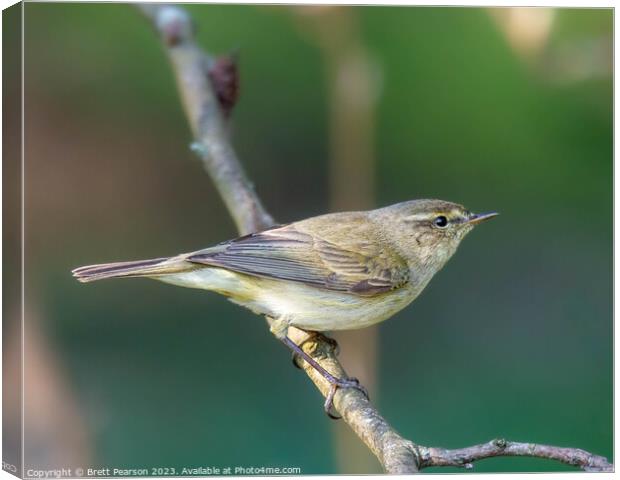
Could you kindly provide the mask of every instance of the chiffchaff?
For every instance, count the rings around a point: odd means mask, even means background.
[[[477,224],[493,217],[498,213],[474,214],[457,204],[439,200],[414,200],[366,212],[347,212],[322,215],[237,238],[206,249],[167,258],[86,266],[73,271],[74,276],[81,282],[123,277],[146,277],[185,287],[211,290],[226,296],[232,301],[272,319],[271,329],[276,336],[323,374],[333,387],[350,387],[363,389],[355,379],[336,379],[287,337],[288,326],[293,326],[312,332],[363,328],[385,320],[412,302],[455,252],[462,239]]]

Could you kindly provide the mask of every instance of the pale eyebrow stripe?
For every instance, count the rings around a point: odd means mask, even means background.
[[[406,217],[404,220],[405,223],[411,223],[421,221],[426,221],[431,219],[438,215],[444,215],[452,222],[460,222],[465,221],[461,218],[460,211],[456,210],[449,210],[451,211],[432,213],[433,214],[425,213],[416,214]]]
[[[419,221],[428,220],[435,215],[430,215],[425,213],[423,214],[416,214],[409,216],[404,219],[405,222],[410,223]]]

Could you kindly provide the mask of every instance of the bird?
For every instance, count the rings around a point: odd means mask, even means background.
[[[498,215],[494,212],[475,214],[459,204],[437,199],[417,199],[403,202],[374,210],[330,213],[272,227],[217,244],[209,248],[164,258],[92,265],[76,268],[72,272],[78,281],[86,283],[102,279],[144,277],[179,286],[214,291],[234,302],[270,319],[273,334],[326,378],[332,388],[324,409],[329,414],[334,391],[338,388],[357,388],[367,396],[367,392],[356,379],[338,378],[332,375],[287,336],[288,328],[292,326],[320,336],[323,332],[364,328],[386,320],[415,300],[432,278],[452,256],[465,236],[477,225]]]

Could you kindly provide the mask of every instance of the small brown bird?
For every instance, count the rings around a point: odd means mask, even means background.
[[[312,332],[363,328],[385,320],[412,302],[455,252],[462,239],[476,224],[494,217],[497,213],[474,214],[457,204],[444,201],[424,199],[405,202],[372,211],[333,213],[275,227],[228,241],[206,249],[167,258],[86,266],[74,270],[73,274],[81,282],[124,277],[146,277],[185,287],[212,290],[226,296],[231,300],[273,320],[271,329],[278,338],[315,368],[331,383],[333,392],[338,387],[350,387],[364,390],[355,379],[336,379],[287,337],[288,326],[293,326]],[[331,401],[329,397],[326,407],[328,414]]]

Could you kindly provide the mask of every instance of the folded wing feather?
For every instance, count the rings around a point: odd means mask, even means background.
[[[359,245],[355,245],[355,240],[350,240],[349,248],[343,248],[323,236],[314,232],[306,232],[292,224],[239,238],[212,248],[197,252],[185,258],[190,262],[223,268],[251,275],[303,283],[320,288],[363,295],[376,295],[401,287],[407,283],[409,271],[405,262],[393,252],[379,251],[370,244],[360,239]]]

